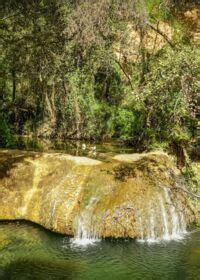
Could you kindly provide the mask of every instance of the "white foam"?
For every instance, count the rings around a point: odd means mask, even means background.
[[[79,247],[88,247],[86,246],[96,245],[96,243],[101,241],[101,239],[97,238],[81,238],[75,237],[70,240],[72,245],[76,247],[76,246]]]
[[[91,221],[90,211],[90,207],[96,200],[96,198],[91,198],[90,202],[85,209],[85,212],[82,213],[77,220],[76,227],[76,232],[75,237],[71,239],[71,244],[75,246],[79,246],[84,247],[91,245],[94,245],[101,240],[98,235],[94,233],[90,225],[92,224],[88,221]]]

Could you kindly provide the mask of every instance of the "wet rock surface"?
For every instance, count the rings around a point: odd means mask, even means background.
[[[79,157],[56,153],[48,153],[26,152],[14,150],[0,150],[0,219],[22,219],[35,222],[51,230],[69,235],[77,235],[112,237],[150,238],[154,239],[176,235],[183,231],[197,219],[189,206],[187,195],[174,187],[178,184],[184,184],[183,179],[172,158],[163,152],[126,155],[117,155],[105,163],[94,159]]]

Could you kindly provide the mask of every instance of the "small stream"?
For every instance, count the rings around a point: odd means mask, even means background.
[[[0,223],[0,280],[27,280],[31,279],[44,280],[58,279],[83,280],[108,280],[112,279],[119,280],[135,280],[139,279],[152,280],[160,279],[165,280],[182,280],[186,279],[196,280],[200,279],[200,231],[195,231],[186,235],[182,240],[176,241],[168,241],[150,244],[137,242],[132,240],[105,240],[86,246],[77,245],[72,242],[70,238],[50,232],[34,224],[17,222],[13,223]]]

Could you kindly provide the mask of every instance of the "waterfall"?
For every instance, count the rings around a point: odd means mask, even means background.
[[[85,246],[92,245],[99,241],[100,241],[99,235],[95,233],[95,230],[93,229],[92,222],[92,206],[97,200],[96,198],[92,197],[89,202],[85,209],[82,212],[78,218],[75,226],[76,228],[76,232],[74,238],[71,239],[73,245],[78,246]]]
[[[160,204],[161,212],[163,223],[163,239],[168,240],[170,240],[170,236],[169,231],[170,231],[169,226],[167,213],[166,208],[164,204],[163,198],[162,195],[160,195],[159,200]]]
[[[154,220],[155,218],[154,211],[152,207],[152,205],[150,205],[150,213],[149,224],[150,222],[149,229],[149,233],[148,242],[154,242],[156,240],[155,233],[155,220]]]
[[[137,213],[137,221],[138,241],[151,243],[160,242],[164,240],[168,241],[175,239],[181,239],[184,233],[186,233],[186,224],[183,212],[174,203],[174,198],[170,189],[171,188],[163,188],[158,190],[157,194],[149,200],[147,204],[143,204]],[[100,229],[102,225],[97,223],[97,216],[95,219],[94,210],[97,202],[99,201],[96,196],[90,197],[85,206],[81,208],[79,215],[76,220],[74,225],[75,227],[75,236],[71,240],[72,245],[79,246],[86,246],[94,244],[98,241],[100,241]],[[178,201],[177,197],[176,199],[177,203]]]
[[[90,231],[87,227],[85,223],[84,224],[84,220],[81,216],[80,218],[78,218],[76,234],[75,234],[74,238],[71,239],[73,245],[80,246],[85,246],[92,245],[98,241],[100,240],[98,236]]]
[[[169,209],[171,218],[172,227],[171,234],[171,238],[181,238],[181,235],[186,232],[186,225],[184,217],[182,212],[178,211],[177,210],[174,205],[170,196],[170,190],[166,188],[164,188],[164,192],[167,204],[169,205]]]
[[[186,227],[187,228],[185,219],[183,214],[181,211],[180,215],[181,221],[181,232],[185,234],[186,233],[187,233]]]
[[[147,242],[149,243],[158,242],[165,240],[181,239],[186,232],[186,224],[185,220],[184,215],[174,204],[171,197],[171,190],[168,188],[163,188],[163,193],[159,194],[158,199],[158,203],[154,204],[150,203],[148,204],[147,215],[140,215],[138,225],[139,236],[138,241]]]

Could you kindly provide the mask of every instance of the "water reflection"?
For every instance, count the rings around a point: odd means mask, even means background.
[[[128,146],[122,145],[118,142],[106,143],[97,143],[84,141],[66,140],[67,141],[45,139],[26,137],[16,136],[15,139],[13,148],[23,150],[35,151],[46,152],[64,152],[72,155],[81,156],[86,156],[94,158],[103,158],[107,155],[113,155],[117,153],[132,153],[136,151]]]

